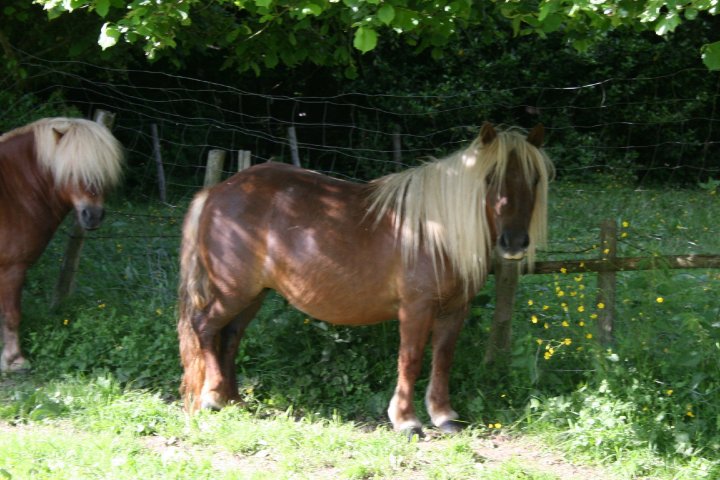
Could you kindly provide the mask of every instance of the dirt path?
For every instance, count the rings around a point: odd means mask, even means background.
[[[498,468],[511,460],[533,472],[554,476],[562,480],[613,480],[614,476],[602,468],[574,464],[564,459],[560,454],[538,444],[528,437],[515,437],[507,435],[497,435],[484,439],[474,440],[471,445],[478,468],[478,477],[482,479],[482,471],[489,472]],[[275,463],[268,450],[261,450],[252,455],[236,455],[226,452],[215,452],[212,457],[213,467],[223,471],[260,471],[271,472],[276,470]],[[185,445],[176,439],[168,439],[161,437],[148,437],[144,443],[149,449],[170,460],[184,458],[189,455],[206,456],[207,451],[195,446]],[[431,436],[418,444],[420,451],[430,451],[434,449],[442,449],[449,440]],[[337,471],[333,469],[323,471],[313,472],[314,476],[321,479],[337,479]],[[407,479],[418,480],[426,478],[421,471],[407,472]]]

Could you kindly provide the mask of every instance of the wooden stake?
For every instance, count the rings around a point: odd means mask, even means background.
[[[216,184],[221,180],[226,153],[224,150],[214,149],[208,152],[208,158],[204,182],[204,188],[206,188]]]
[[[298,144],[295,128],[296,127],[292,126],[288,128],[288,137],[290,145],[291,151],[291,156],[293,165],[300,167],[301,166],[300,162]]]
[[[238,172],[248,168],[251,166],[251,152],[247,150],[240,150],[238,153]]]
[[[160,139],[157,124],[151,124],[151,129],[153,141],[153,148],[154,156],[157,168],[157,176],[160,200],[164,203],[166,202],[166,183],[160,145]]]
[[[520,273],[520,266],[519,262],[502,259],[496,255],[493,264],[493,268],[495,279],[495,294],[496,302],[484,361],[485,365],[508,366],[511,349],[512,319],[516,294]]]
[[[396,127],[392,137],[393,141],[393,162],[395,165],[395,170],[400,172],[402,163],[402,146],[400,128]]]
[[[615,317],[616,279],[616,274],[615,270],[609,270],[598,273],[598,293],[597,300],[599,312],[598,315],[598,329],[599,339],[602,344],[609,345],[614,341],[613,332]],[[601,226],[601,236],[600,240],[601,256],[601,261],[606,262],[614,262],[617,255],[617,229],[616,222],[612,220],[604,220]]]

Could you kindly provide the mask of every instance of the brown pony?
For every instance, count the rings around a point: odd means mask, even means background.
[[[424,401],[433,424],[446,433],[460,430],[458,415],[450,405],[448,380],[455,344],[473,295],[484,285],[493,246],[504,258],[533,260],[535,245],[545,239],[547,186],[554,168],[540,148],[545,130],[539,124],[526,136],[514,129],[498,132],[487,122],[472,145],[446,158],[381,178],[368,184],[350,183],[280,163],[267,163],[246,170],[196,196],[187,212],[183,230],[178,330],[184,374],[181,389],[187,409],[207,408],[216,409],[239,398],[235,375],[235,357],[239,342],[269,288],[277,291],[299,309],[313,317],[338,325],[365,325],[399,318],[400,339],[397,386],[387,412],[395,430],[423,434],[413,406],[414,383],[420,372],[423,350],[432,332],[432,372]]]
[[[97,123],[82,119],[50,118],[40,120],[0,136],[0,316],[4,317],[3,330],[4,347],[0,359],[0,372],[15,371],[29,368],[29,364],[23,356],[19,344],[21,290],[28,268],[38,259],[66,214],[74,207],[80,225],[87,229],[97,228],[103,218],[103,192],[119,180],[122,168],[122,150],[120,144],[106,128]]]

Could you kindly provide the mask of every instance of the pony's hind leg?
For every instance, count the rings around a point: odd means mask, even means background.
[[[420,305],[408,306],[404,305],[399,310],[400,346],[398,356],[398,378],[396,388],[388,409],[388,415],[396,431],[404,432],[410,435],[423,435],[422,426],[416,415],[413,403],[415,381],[421,371],[423,351],[427,341],[432,321],[432,311],[429,307],[416,308]]]
[[[23,264],[0,269],[0,316],[3,320],[2,330],[3,348],[0,357],[0,372],[19,372],[29,370],[30,365],[21,353],[19,338],[19,329],[21,317],[21,289],[25,278],[26,268]]]
[[[223,378],[223,384],[225,388],[224,396],[230,401],[240,401],[237,382],[235,362],[238,348],[240,342],[248,325],[252,320],[261,306],[266,293],[264,291],[249,305],[230,323],[223,328],[220,332],[220,362],[221,374]]]
[[[199,353],[202,357],[204,365],[203,380],[196,403],[200,408],[216,410],[221,409],[229,400],[238,399],[237,383],[235,377],[234,361],[237,347],[247,325],[252,319],[262,301],[262,292],[254,296],[240,298],[226,299],[215,298],[204,311],[197,314],[192,318],[192,327],[197,337],[199,345]]]
[[[464,321],[466,309],[462,309],[461,311],[436,319],[433,328],[433,354],[431,375],[425,398],[426,408],[433,424],[444,433],[455,433],[461,430],[463,425],[457,421],[458,414],[451,408],[449,392],[449,375],[458,336]]]

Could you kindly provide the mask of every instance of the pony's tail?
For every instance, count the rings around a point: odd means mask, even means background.
[[[207,271],[198,252],[198,237],[199,221],[208,195],[208,191],[202,191],[194,198],[186,215],[183,227],[180,257],[180,275],[178,313],[179,317],[177,326],[181,360],[184,371],[180,388],[180,393],[183,398],[186,410],[191,411],[197,409],[201,390],[204,382],[205,372],[205,362],[201,351],[198,337],[192,325],[192,319],[205,308],[209,299],[209,287]]]

